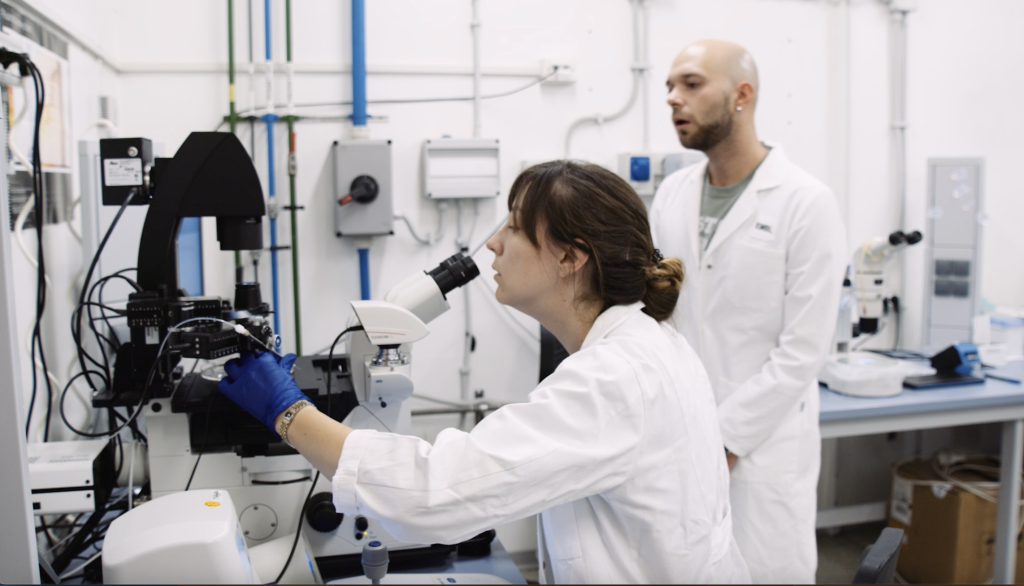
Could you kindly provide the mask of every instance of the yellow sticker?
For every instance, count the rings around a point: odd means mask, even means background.
[[[216,501],[206,501],[203,505],[210,507],[217,507],[221,505],[222,504]]]

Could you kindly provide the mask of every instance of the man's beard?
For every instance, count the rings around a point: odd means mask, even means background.
[[[719,144],[731,135],[734,121],[728,106],[728,97],[723,101],[723,106],[716,118],[705,124],[698,124],[694,122],[695,129],[687,135],[680,135],[680,141],[685,148],[706,152]]]

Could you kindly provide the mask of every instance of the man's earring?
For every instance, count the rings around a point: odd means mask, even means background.
[[[742,106],[737,106],[736,109],[736,111],[742,111]]]

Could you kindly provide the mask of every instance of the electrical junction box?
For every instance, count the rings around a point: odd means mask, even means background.
[[[393,235],[393,192],[391,170],[391,140],[350,140],[346,141],[335,141],[332,146],[332,159],[334,167],[335,228],[337,237],[359,237]]]
[[[544,85],[564,85],[571,84],[576,82],[576,67],[572,60],[543,60],[541,63],[541,69],[540,76]]]
[[[116,480],[113,450],[113,444],[107,440],[86,440],[57,442],[33,443],[27,446],[33,513],[39,515],[93,512],[97,509],[97,503],[105,503]]]
[[[653,196],[664,178],[686,166],[699,162],[707,157],[698,151],[688,151],[681,153],[619,153],[617,173],[631,185],[639,196]]]
[[[495,139],[442,139],[427,139],[423,145],[423,194],[429,199],[460,199],[497,197],[501,192],[499,170],[499,141]]]
[[[941,348],[955,343],[972,340],[972,319],[980,313],[980,264],[983,220],[983,183],[984,159],[928,159],[928,223],[925,232],[928,254],[926,265],[925,300],[922,323],[924,327],[923,344],[928,347]]]

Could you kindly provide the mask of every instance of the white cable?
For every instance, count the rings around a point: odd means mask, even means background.
[[[497,301],[496,296],[496,292],[485,280],[479,279],[474,279],[474,282],[479,282],[483,287],[487,289],[490,294],[488,297],[493,300],[511,321],[534,342],[540,344],[540,339],[539,334],[532,332],[512,314],[507,306]]]
[[[468,101],[474,101],[474,96],[460,96],[456,97],[419,98],[399,99],[368,99],[366,104],[413,104]],[[524,91],[549,79],[558,73],[558,66],[555,66],[551,72],[543,76],[538,77],[532,81],[524,85],[498,93],[482,95],[480,99],[492,99],[506,97]],[[340,107],[353,105],[351,101],[293,104],[293,108],[304,108]],[[349,120],[343,116],[301,116],[306,121],[319,119],[331,121]],[[256,109],[251,108],[236,115],[240,117],[247,117],[259,114]],[[227,123],[223,120],[217,127],[218,129]],[[286,105],[276,104],[276,107],[285,107]]]
[[[87,560],[72,570],[67,570],[58,577],[62,580],[74,575],[83,570],[84,568],[97,559],[102,555],[102,550],[95,554]]]
[[[80,137],[84,137],[88,132],[94,128],[106,128],[114,138],[120,136],[117,126],[110,120],[103,118],[99,118],[91,123],[84,129],[80,135]]]
[[[137,443],[133,440],[131,443],[132,451],[129,468],[128,483],[128,511],[131,511],[133,507],[134,479],[134,465],[137,448]]]
[[[467,249],[471,240],[476,228],[479,217],[479,199],[473,199],[473,218],[468,232],[465,238]]]
[[[80,245],[84,242],[81,234],[73,224],[72,220],[75,207],[79,206],[81,202],[81,197],[74,199],[68,207],[65,214],[65,222],[70,232]]]
[[[427,233],[425,238],[419,236],[408,218],[402,214],[395,214],[394,219],[404,221],[414,239],[422,245],[431,246],[439,241],[443,238],[445,230],[445,215],[448,208],[447,202],[438,201],[438,225],[435,233]]]
[[[507,213],[502,219],[486,237],[474,248],[473,248],[468,256],[472,257],[476,255],[486,244],[489,239],[495,235],[505,224],[509,217]]]
[[[481,119],[481,104],[482,96],[481,91],[482,69],[480,55],[480,31],[481,23],[479,17],[479,0],[471,0],[472,12],[472,16],[470,25],[472,37],[473,65],[473,137],[478,139],[481,135],[481,130],[482,126]]]
[[[479,404],[459,401],[454,401],[442,399],[423,394],[413,393],[412,398],[418,399],[459,408],[476,408]]]
[[[462,199],[456,200],[457,218],[457,232],[456,245],[460,250],[464,248],[468,250],[476,225],[479,214],[478,200],[473,198],[473,215],[471,224],[468,232],[464,237],[462,227],[463,223],[462,219],[463,213]]]
[[[26,331],[25,349],[30,359],[32,355],[33,330],[32,327]],[[59,389],[64,387],[51,371],[45,371],[45,376],[47,376],[53,385]],[[36,355],[34,366],[36,371],[43,372],[43,367],[40,358]],[[37,441],[42,442],[42,434],[37,423],[36,428],[36,435]],[[48,413],[53,412],[50,410],[41,410],[33,414],[38,422],[38,416],[42,413]],[[31,436],[32,422],[29,423],[30,434]],[[58,397],[53,398],[55,401]]]

